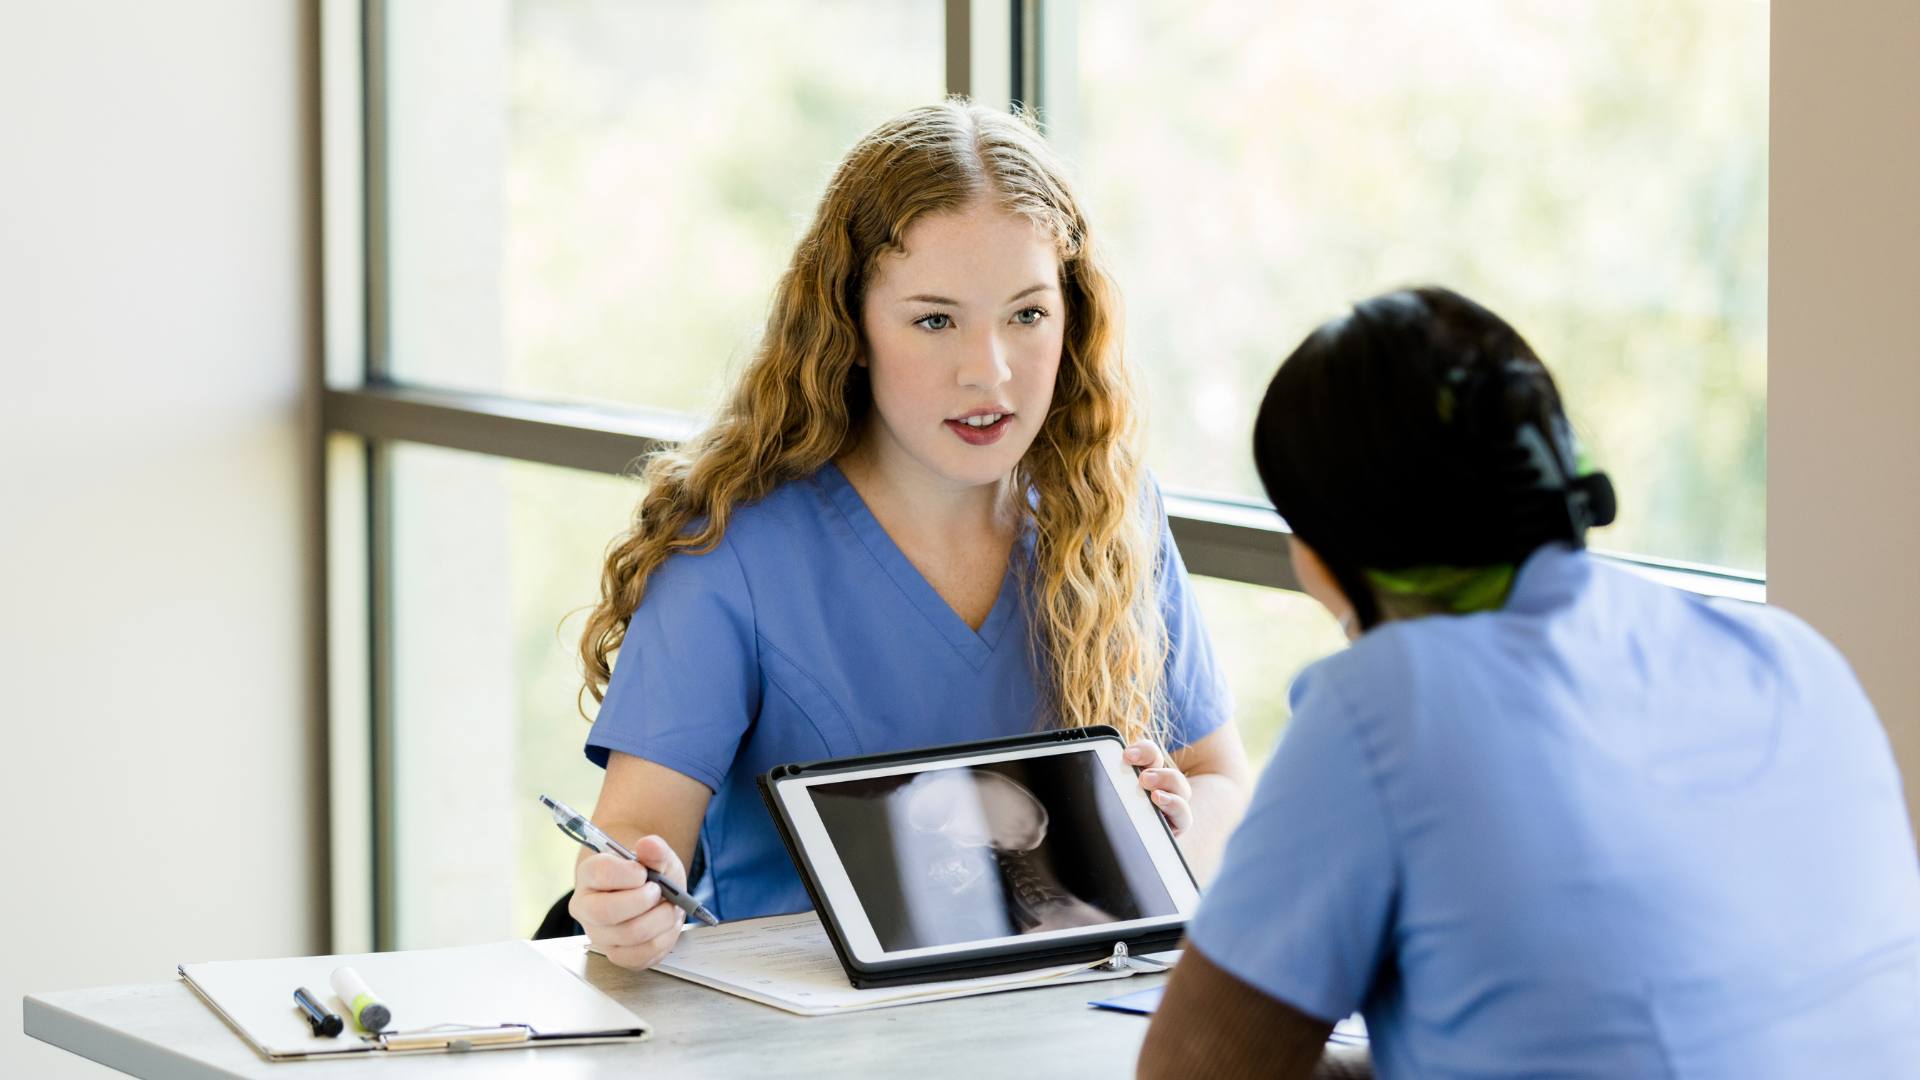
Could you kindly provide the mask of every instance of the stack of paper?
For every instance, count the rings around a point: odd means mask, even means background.
[[[851,986],[817,915],[809,912],[726,923],[717,927],[692,927],[685,931],[672,953],[655,965],[655,970],[804,1016],[879,1008],[1033,987],[1124,978],[1142,971],[1162,971],[1179,953],[1151,954],[1146,963],[1110,971],[1103,962],[1075,963],[1001,975],[862,990]]]

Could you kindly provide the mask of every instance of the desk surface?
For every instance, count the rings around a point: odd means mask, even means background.
[[[1155,985],[1166,976],[1140,974],[1131,979],[1010,992],[841,1015],[802,1017],[657,973],[625,971],[569,940],[536,943],[543,951],[646,1019],[653,1027],[652,1039],[635,1044],[523,1049],[393,1058],[370,1054],[323,1062],[268,1063],[181,981],[31,995],[24,1000],[26,1034],[132,1075],[160,1080],[238,1077],[304,1080],[521,1076],[594,1077],[901,1075],[910,1072],[919,1080],[953,1077],[982,1080],[998,1072],[1050,1076],[1130,1076],[1146,1029],[1146,1018],[1090,1008],[1085,1002]]]

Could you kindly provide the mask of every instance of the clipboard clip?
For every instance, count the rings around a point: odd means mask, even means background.
[[[382,1033],[376,1041],[382,1050],[397,1051],[431,1049],[457,1053],[483,1047],[527,1042],[533,1037],[533,1030],[530,1026],[509,1024],[483,1027],[445,1024],[413,1031]]]
[[[1136,957],[1130,955],[1128,947],[1124,941],[1116,941],[1110,956],[1094,965],[1095,970],[1112,971],[1134,971],[1157,972],[1168,970],[1171,965],[1142,956]]]

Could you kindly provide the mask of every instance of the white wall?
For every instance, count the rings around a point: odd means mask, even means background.
[[[310,103],[311,10],[297,0],[143,2],[0,0],[0,587],[0,772],[7,885],[0,896],[0,998],[12,1003],[0,1028],[0,1076],[107,1076],[108,1071],[23,1036],[18,1001],[27,992],[166,979],[179,961],[308,952],[323,946],[318,715],[313,650],[315,495],[309,376],[317,338]]]
[[[1780,3],[1773,7],[1768,526],[1769,599],[1809,620],[1835,642],[1852,662],[1889,731],[1905,776],[1910,814],[1920,820],[1920,326],[1920,81],[1920,5],[1910,0],[1858,0],[1848,4]]]

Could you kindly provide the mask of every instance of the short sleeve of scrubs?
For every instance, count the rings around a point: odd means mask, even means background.
[[[1245,982],[1309,1015],[1333,1022],[1361,1007],[1388,942],[1397,885],[1395,848],[1388,816],[1353,724],[1328,686],[1313,681],[1311,668],[1296,681],[1293,720],[1260,781],[1247,816],[1229,841],[1221,867],[1189,929],[1190,941],[1212,961]]]
[[[1153,495],[1159,514],[1161,558],[1159,562],[1157,584],[1162,615],[1168,634],[1169,654],[1163,679],[1169,707],[1168,749],[1177,749],[1193,744],[1221,727],[1231,715],[1231,698],[1216,662],[1213,646],[1193,597],[1189,576],[1173,538],[1161,494],[1156,488]]]
[[[588,757],[603,768],[613,750],[661,764],[719,790],[758,706],[760,681],[753,603],[737,556],[725,537],[711,552],[673,554],[651,574],[622,644],[600,712],[587,740]]]

